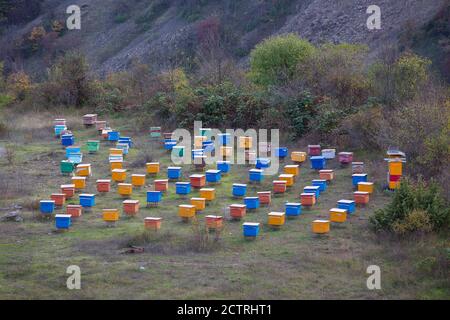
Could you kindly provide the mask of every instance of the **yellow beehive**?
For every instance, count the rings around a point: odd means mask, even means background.
[[[373,182],[359,182],[358,185],[358,191],[361,191],[371,193],[369,194],[373,193],[374,189],[374,185]]]
[[[109,154],[112,155],[116,155],[116,156],[118,155],[123,156],[123,149],[114,148],[110,148],[109,150]]]
[[[312,229],[313,233],[320,234],[324,234],[329,232],[330,230],[330,221],[328,220],[314,220],[312,223]]]
[[[154,162],[150,163],[146,163],[146,167],[148,175],[149,174],[155,174],[159,173],[160,169],[160,165],[159,162]]]
[[[203,142],[207,140],[207,136],[195,136],[194,139],[194,147],[197,149],[201,149],[203,146]]]
[[[182,218],[191,218],[195,217],[196,211],[196,207],[193,205],[179,205],[179,216]]]
[[[75,189],[84,189],[86,186],[86,177],[82,177],[76,176],[71,178],[73,184],[75,185]]]
[[[144,186],[145,184],[146,179],[146,175],[142,174],[132,174],[131,178],[131,182],[133,186],[140,187]]]
[[[116,169],[112,170],[112,180],[116,182],[123,182],[126,180],[127,172],[126,174],[127,170],[125,169]]]
[[[393,190],[394,189],[398,188],[400,184],[400,181],[389,181],[389,189]]]
[[[241,148],[248,149],[252,148],[253,142],[253,141],[252,137],[246,136],[243,136],[239,137],[239,147]]]
[[[111,170],[118,169],[123,169],[123,161],[121,160],[111,160],[110,163],[110,168]]]
[[[286,181],[286,186],[288,187],[293,186],[294,182],[294,175],[292,174],[280,174],[278,180]]]
[[[232,147],[221,146],[220,149],[220,155],[223,157],[227,157],[227,158],[232,156],[232,149],[233,151]]]
[[[206,199],[204,198],[191,198],[191,205],[195,206],[197,212],[198,211],[203,211],[206,207]]]
[[[286,165],[284,168],[284,173],[289,174],[293,174],[294,176],[298,176],[300,172],[299,165]]]
[[[91,175],[91,165],[89,164],[78,164],[76,168],[76,175],[79,176],[83,177],[87,177]]]
[[[130,196],[132,193],[133,188],[132,184],[126,183],[119,183],[118,186],[118,194],[122,196]]]
[[[347,209],[333,208],[329,210],[330,220],[332,222],[342,223],[346,221],[347,215]]]
[[[118,209],[104,209],[102,210],[103,216],[103,220],[107,222],[115,222],[119,220],[120,214]]]
[[[268,215],[268,224],[272,226],[281,226],[285,224],[285,213],[283,212],[270,212]]]
[[[215,190],[214,188],[203,188],[201,189],[200,190],[200,196],[201,198],[205,198],[207,201],[211,201],[215,199],[216,195]]]
[[[292,152],[291,153],[291,160],[294,162],[300,162],[300,163],[305,161],[306,159],[306,152],[294,151]]]
[[[392,175],[402,175],[402,167],[403,165],[401,161],[389,161],[389,174]]]

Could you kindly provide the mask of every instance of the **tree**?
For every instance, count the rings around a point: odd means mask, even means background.
[[[266,86],[280,84],[285,84],[295,77],[298,65],[305,62],[314,52],[315,48],[306,40],[301,39],[293,34],[288,34],[282,36],[272,37],[265,40],[254,48],[250,55],[250,77],[255,84]]]

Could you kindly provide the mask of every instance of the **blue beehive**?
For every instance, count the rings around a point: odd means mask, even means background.
[[[156,203],[161,202],[162,198],[162,192],[160,191],[147,191],[147,202],[150,203]]]
[[[310,159],[311,164],[311,168],[317,170],[321,170],[325,168],[326,162],[325,158],[322,156],[311,156]]]
[[[60,136],[61,132],[65,131],[66,129],[67,131],[67,127],[64,125],[55,125],[54,128],[55,136],[58,137]]]
[[[196,158],[194,157],[204,156],[204,150],[202,149],[193,149],[192,152],[192,159]]]
[[[367,182],[368,176],[367,174],[353,174],[352,177],[352,182],[354,187],[356,187],[357,186],[359,182]]]
[[[224,174],[229,172],[231,167],[230,161],[217,161],[217,169],[224,173]]]
[[[244,202],[247,207],[247,209],[255,209],[259,208],[260,204],[259,199],[258,197],[245,197],[244,200]]]
[[[131,148],[133,144],[132,141],[131,137],[124,137],[120,136],[118,140],[118,144],[119,143],[127,144],[129,148]]]
[[[319,186],[319,188],[320,192],[324,192],[327,188],[327,181],[322,179],[315,179],[313,180],[312,181],[312,185],[315,186]]]
[[[220,181],[221,179],[221,171],[219,170],[207,170],[206,173],[206,180],[207,182],[216,183]]]
[[[224,133],[222,134],[218,134],[220,144],[225,146],[231,144],[231,135],[228,133]]]
[[[275,149],[275,155],[280,158],[285,158],[288,154],[288,148],[286,147],[280,147]]]
[[[257,158],[255,167],[258,169],[262,169],[267,168],[270,166],[270,159],[266,158]]]
[[[164,146],[165,150],[167,150],[171,151],[173,148],[177,143],[177,141],[173,139],[165,139],[164,142]]]
[[[314,193],[316,197],[316,199],[318,199],[320,194],[320,187],[316,186],[308,186],[304,187],[304,193]]]
[[[297,216],[301,214],[301,203],[286,203],[285,206],[285,210],[286,216]]]
[[[69,158],[73,154],[81,153],[81,147],[77,146],[68,146],[70,147],[66,147],[66,157]]]
[[[116,131],[110,131],[109,130],[107,139],[108,141],[112,141],[114,142],[118,141],[120,136],[120,132]]]
[[[123,151],[123,155],[127,155],[129,152],[129,145],[126,143],[117,143],[116,146],[117,149],[121,149]]]
[[[177,182],[176,185],[176,194],[183,195],[189,194],[191,191],[191,184],[188,182]]]
[[[235,183],[234,185],[233,183],[232,192],[233,196],[238,197],[242,197],[246,195],[247,187],[247,185],[245,184],[239,184]]]
[[[72,146],[74,144],[75,140],[73,134],[65,134],[61,136],[61,143],[62,145],[67,147],[68,146]]]
[[[55,206],[55,201],[53,200],[41,200],[40,203],[40,212],[44,214],[50,214],[54,212]]]
[[[80,194],[79,199],[79,204],[83,207],[91,207],[95,206],[95,195],[93,194]]]
[[[256,237],[259,233],[259,228],[260,224],[259,223],[245,222],[247,223],[243,223],[243,235],[246,237]]]
[[[250,169],[249,172],[249,180],[252,181],[257,182],[261,182],[263,178],[263,170],[259,169]]]
[[[210,140],[206,141],[203,141],[202,144],[202,148],[203,148],[205,152],[210,152],[214,151],[215,147],[214,146],[214,142]]]
[[[355,205],[355,201],[351,200],[347,200],[343,199],[337,202],[338,204],[338,208],[341,209],[346,209],[349,214],[351,214],[355,212],[356,207]]]
[[[55,225],[57,229],[69,229],[69,228],[71,225],[71,215],[69,214],[58,214],[56,215],[55,216]]]
[[[168,167],[168,172],[167,170],[168,177],[169,179],[173,179],[175,180],[180,178],[181,176],[181,167]]]
[[[75,164],[79,164],[81,163],[83,158],[83,154],[81,153],[71,153],[68,157],[68,161],[69,161]]]

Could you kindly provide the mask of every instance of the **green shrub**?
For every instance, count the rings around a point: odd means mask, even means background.
[[[289,131],[292,139],[300,137],[306,133],[309,130],[311,121],[313,120],[315,113],[313,102],[313,96],[308,92],[304,92],[304,93],[294,98],[289,99],[285,102],[284,107],[286,118],[289,124]]]

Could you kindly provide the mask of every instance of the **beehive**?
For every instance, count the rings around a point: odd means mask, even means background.
[[[166,140],[172,140],[172,132],[164,132],[163,134],[163,138]]]
[[[144,174],[132,174],[131,177],[131,182],[134,187],[142,187],[145,185],[146,179],[146,175]]]
[[[124,201],[123,202],[123,209],[125,213],[125,214],[133,216],[137,214],[139,211],[140,205],[140,201],[138,200],[126,200]]]
[[[97,191],[101,193],[103,193],[110,192],[111,186],[111,180],[107,179],[98,179],[96,182]]]
[[[160,171],[160,166],[159,162],[153,162],[149,163],[146,163],[146,170],[147,174],[158,174]]]
[[[221,216],[211,215],[207,215],[205,218],[205,222],[207,229],[219,230],[223,228],[223,217]]]
[[[191,186],[190,182],[177,182],[176,185],[176,194],[181,195],[186,195],[190,193],[191,191]]]
[[[157,127],[153,126],[155,127],[150,127],[150,137],[153,138],[160,138],[161,136],[161,131],[162,131],[161,127]]]
[[[54,212],[55,206],[55,201],[53,200],[41,200],[40,203],[40,212],[43,214],[50,214]]]
[[[286,181],[286,186],[289,187],[293,186],[294,184],[294,177],[296,177],[292,174],[280,174],[278,178],[278,180]]]
[[[280,147],[275,149],[275,155],[280,158],[283,159],[286,157],[287,157],[288,153],[288,148],[286,147]]]
[[[66,119],[62,118],[57,118],[59,119],[55,119],[53,120],[53,124],[54,126],[58,125],[61,125],[66,126],[66,121],[67,123]]]
[[[71,225],[71,215],[65,214],[56,214],[55,217],[55,227],[58,229],[69,229]]]
[[[252,137],[248,136],[240,136],[239,139],[239,148],[246,149],[251,149],[253,145],[253,141]]]
[[[168,139],[164,140],[164,149],[168,151],[172,151],[173,147],[176,146],[177,142],[176,140],[171,139]]]
[[[338,155],[338,161],[339,161],[341,165],[346,165],[350,164],[353,160],[353,153],[351,152],[339,152]]]
[[[324,157],[322,156],[311,156],[310,158],[311,168],[315,170],[320,170],[324,169],[326,165],[326,161]]]
[[[268,158],[257,158],[255,168],[257,169],[261,169],[268,168],[270,166],[271,162],[272,161]]]
[[[203,145],[203,142],[207,140],[207,137],[205,136],[195,136],[194,139],[194,148],[199,149],[201,149]]]
[[[146,229],[156,231],[160,229],[161,227],[162,222],[162,218],[158,217],[148,217],[144,218],[144,225]]]
[[[152,205],[158,205],[159,201],[160,203],[162,199],[162,192],[160,191],[147,191],[147,204]]]
[[[320,194],[320,187],[318,186],[305,186],[303,190],[304,193],[311,193],[315,194],[316,200],[319,198]]]
[[[358,182],[357,190],[360,191],[364,191],[370,193],[368,194],[372,194],[374,190],[374,186],[373,182]]]
[[[367,182],[367,174],[363,173],[364,174],[353,174],[352,177],[352,183],[354,187],[357,187],[358,183],[361,182]]]
[[[107,133],[107,140],[113,142],[114,142],[118,141],[120,136],[120,132],[112,130],[109,130]]]
[[[74,170],[75,166],[74,163],[68,160],[62,160],[60,163],[60,170],[62,174],[71,174]]]
[[[112,180],[116,182],[123,182],[126,180],[127,174],[127,170],[125,169],[113,169],[112,172]]]
[[[355,202],[354,200],[350,200],[342,199],[337,202],[338,204],[338,208],[347,210],[347,213],[351,214],[355,212],[356,207],[355,206]]]
[[[197,188],[203,188],[206,184],[206,179],[205,175],[201,174],[194,174],[190,176],[190,180],[192,187]]]
[[[114,155],[123,156],[124,154],[123,149],[119,148],[109,148],[109,155]]]
[[[216,195],[216,190],[213,188],[204,188],[200,189],[200,197],[204,198],[208,201],[211,201],[215,199]]]
[[[257,193],[259,200],[260,204],[269,205],[271,204],[271,192],[269,191],[263,191],[261,192],[257,192]]]
[[[289,174],[293,174],[294,176],[298,176],[300,173],[299,165],[287,165],[285,166],[284,167],[284,173]]]
[[[263,179],[263,170],[259,169],[250,169],[249,172],[249,180],[252,182],[261,182]]]
[[[396,161],[392,160],[388,162],[389,174],[390,175],[400,176],[402,175],[402,171],[403,165],[402,161]]]
[[[210,183],[216,183],[220,182],[221,178],[221,171],[219,170],[207,170],[206,173],[206,181]]]
[[[168,180],[166,179],[160,179],[158,180],[154,180],[154,187],[155,191],[160,191],[164,192],[168,190]]]
[[[63,184],[65,185],[61,185],[60,190],[61,188],[61,193],[65,194],[66,198],[67,199],[72,198],[75,194],[75,185],[73,184]]]
[[[359,173],[364,173],[364,162],[352,162],[352,174]]]
[[[247,151],[246,149],[245,154],[245,160],[250,164],[255,164],[256,162],[257,156],[256,152],[252,151]]]
[[[229,207],[230,216],[234,219],[238,220],[244,218],[246,214],[246,205],[242,204],[231,204]]]
[[[110,160],[110,168],[111,170],[118,169],[123,169],[123,160]]]
[[[63,193],[53,193],[50,198],[54,201],[56,206],[63,206],[65,204],[66,198],[65,194]]]
[[[118,209],[104,209],[102,210],[103,220],[106,222],[116,222],[119,220],[120,214]]]
[[[322,192],[326,191],[327,187],[327,181],[323,179],[315,179],[313,180],[312,181],[312,186],[318,186],[320,191],[321,192]]]
[[[181,176],[181,167],[168,167],[167,171],[167,175],[169,179],[176,180],[180,178]]]
[[[260,204],[259,202],[259,198],[257,197],[245,197],[244,200],[244,202],[248,210],[253,210],[259,208]]]
[[[118,140],[118,144],[117,145],[121,144],[122,145],[127,145],[127,150],[132,147],[133,144],[132,139],[133,138],[129,137],[120,136]],[[123,148],[122,146],[121,148]]]
[[[329,210],[329,219],[331,222],[342,223],[346,221],[347,217],[347,209],[333,208]]]
[[[82,206],[80,205],[67,205],[66,210],[66,214],[68,214],[72,216],[74,218],[80,217],[82,214]]]
[[[75,186],[75,189],[80,190],[85,188],[86,186],[86,177],[80,177],[76,176],[71,178],[72,184],[76,185]]]
[[[276,194],[285,193],[287,189],[287,181],[283,180],[276,180],[274,181],[273,182],[273,188],[274,194]]]
[[[285,224],[285,213],[283,212],[270,212],[268,215],[268,225],[272,226],[279,227]]]
[[[301,205],[306,207],[310,207],[314,205],[315,205],[316,201],[316,197],[315,193],[301,193],[300,197],[301,201]]]
[[[260,223],[249,222],[245,222],[244,224],[243,222],[243,233],[244,237],[249,238],[255,238],[257,235],[258,237],[259,231]]]
[[[312,232],[316,234],[324,234],[329,233],[330,229],[330,222],[329,220],[325,220],[317,219],[319,220],[314,220],[312,223]]]
[[[321,146],[319,145],[308,145],[308,155],[311,156],[320,156],[321,154]]]
[[[389,181],[388,184],[388,188],[392,190],[398,188],[400,184],[400,181]]]
[[[95,206],[95,195],[93,194],[80,194],[79,199],[79,204],[84,208],[89,208]]]
[[[287,202],[289,203],[285,203],[285,210],[286,216],[299,216],[301,213],[301,203],[291,203]]]
[[[117,142],[115,150],[116,149],[118,149],[122,150],[122,156],[124,156],[128,154],[129,152],[129,145],[125,143],[118,143]],[[115,154],[109,154],[112,155],[120,155],[117,153],[113,153]]]
[[[230,167],[231,167],[230,161],[217,161],[217,169],[221,171],[222,174],[226,174],[230,171]]]
[[[92,173],[91,168],[91,164],[78,164],[76,168],[76,175],[79,176],[83,177],[87,177],[91,176]]]
[[[61,143],[62,145],[68,147],[66,146],[71,146],[75,143],[75,139],[73,135],[74,134],[62,134],[61,137]]]
[[[325,159],[330,160],[335,158],[336,150],[337,149],[323,149],[321,153],[321,154]]]
[[[223,158],[228,158],[232,157],[233,151],[232,147],[222,146],[221,146],[219,150],[220,150],[220,156]]]
[[[89,153],[95,153],[99,150],[100,142],[101,141],[95,140],[88,140],[87,143],[87,148]]]
[[[247,185],[245,184],[240,184],[234,183],[232,187],[232,195],[235,197],[242,197],[246,195],[247,187]]]
[[[196,211],[195,206],[193,205],[179,205],[179,217],[187,219],[195,217]]]
[[[55,137],[60,137],[60,136],[62,133],[63,132],[67,130],[67,129],[66,125],[55,125],[54,127],[54,131]]]
[[[107,140],[109,136],[109,132],[113,131],[109,128],[105,128],[101,131],[101,135],[104,140]]]
[[[97,114],[87,114],[83,115],[83,124],[86,126],[90,126],[94,125],[97,120]]]
[[[97,131],[101,131],[105,129],[107,126],[107,122],[105,121],[97,120],[95,123],[96,129]]]
[[[295,151],[291,152],[291,159],[293,162],[302,163],[305,161],[306,161],[306,153],[304,152],[298,151]]]
[[[320,179],[326,180],[327,182],[331,182],[334,178],[334,170],[328,169],[324,169],[319,171],[319,175]]]
[[[361,205],[365,205],[369,203],[369,193],[367,192],[359,191],[355,191],[354,193],[354,197],[355,203]]]
[[[133,188],[132,184],[126,183],[119,183],[117,188],[118,194],[124,197],[128,197],[132,195]]]
[[[199,212],[204,210],[206,207],[206,199],[204,198],[197,198],[193,197],[195,198],[191,198],[191,205],[195,206],[196,210],[197,211]]]

